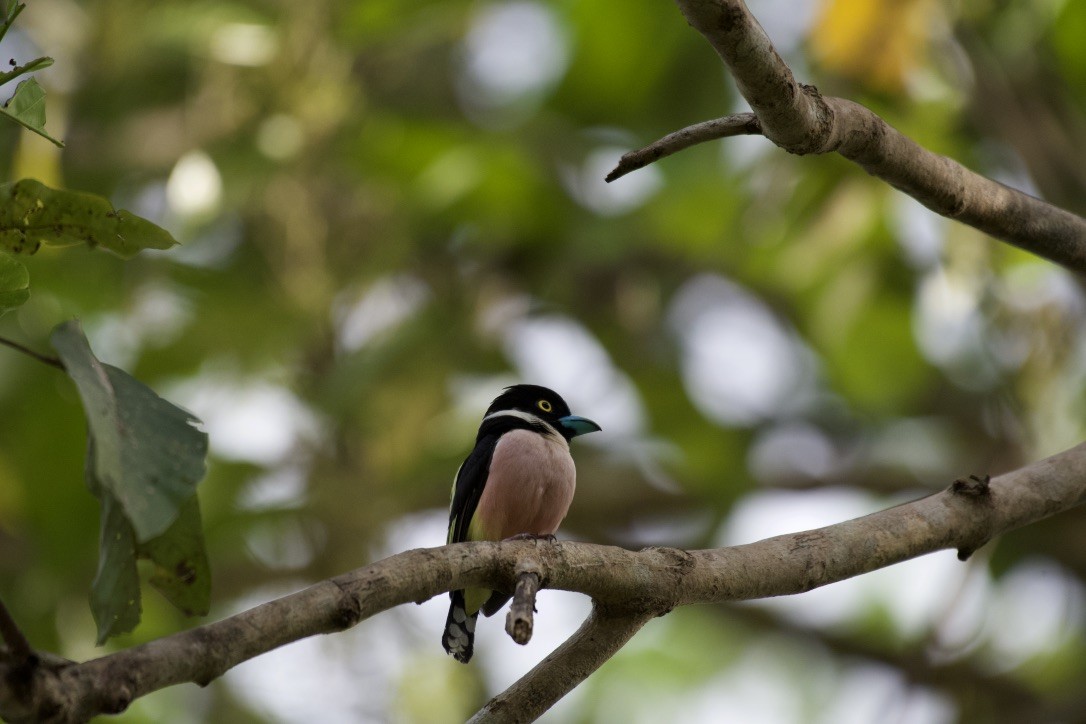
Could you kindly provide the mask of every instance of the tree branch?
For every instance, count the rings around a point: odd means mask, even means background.
[[[761,123],[754,113],[740,113],[691,125],[661,138],[646,147],[623,154],[617,165],[605,178],[608,183],[636,170],[691,146],[709,141],[732,136],[761,134]]]
[[[515,642],[521,645],[525,645],[530,641],[533,632],[536,595],[541,585],[541,575],[538,570],[518,566],[517,581],[513,599],[506,620],[506,631]]]
[[[1086,274],[1086,219],[974,173],[957,162],[927,150],[896,130],[872,111],[849,100],[823,96],[812,86],[799,84],[742,0],[676,0],[687,21],[709,41],[735,78],[739,90],[754,111],[764,136],[780,147],[796,155],[837,152],[939,214],[971,226],[1081,274]],[[646,160],[644,165],[668,154],[651,151],[663,144],[674,151],[710,138],[701,137],[682,146],[664,142],[691,129],[684,129],[628,156]],[[622,160],[608,178],[616,178],[625,167]]]
[[[13,668],[18,668],[26,664],[33,655],[32,647],[4,604],[0,599],[0,636],[6,644],[6,655]]]
[[[0,336],[0,344],[7,346],[35,359],[43,363],[57,368],[61,370],[65,369],[63,363],[57,358],[39,353],[21,344],[6,338]]]
[[[469,720],[470,724],[508,724],[533,721],[579,684],[615,654],[654,615],[650,613],[620,613],[609,610],[595,602],[591,613],[576,633],[505,691],[495,697]]]
[[[511,716],[510,711],[543,712],[614,653],[644,622],[679,605],[749,599],[798,593],[948,547],[973,550],[994,536],[1086,502],[1086,443],[990,481],[986,495],[963,494],[954,488],[857,519],[810,531],[790,534],[736,547],[688,552],[664,547],[633,551],[609,546],[564,542],[541,546],[532,541],[466,543],[407,551],[219,621],[79,664],[45,659],[17,691],[4,687],[12,668],[0,659],[0,716],[10,721],[84,721],[97,714],[121,712],[132,700],[164,687],[184,682],[206,684],[234,666],[267,651],[308,636],[342,630],[394,605],[427,599],[450,590],[473,587],[512,591],[518,571],[539,570],[548,587],[585,593],[594,599],[594,613],[578,633],[478,715],[485,718]]]

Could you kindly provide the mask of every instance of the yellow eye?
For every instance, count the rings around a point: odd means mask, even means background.
[[[551,412],[553,408],[551,403],[548,400],[542,399],[537,402],[537,407],[541,410],[545,412]]]

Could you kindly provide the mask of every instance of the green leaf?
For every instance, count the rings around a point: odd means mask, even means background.
[[[127,259],[144,249],[167,249],[177,243],[169,233],[160,227],[125,210],[116,211],[110,202],[101,196],[75,191],[52,189],[33,179],[23,179],[12,184],[0,184],[0,250],[16,253],[34,254],[44,244],[55,246],[71,245],[84,243],[92,247],[101,246]]]
[[[77,322],[67,322],[54,329],[50,339],[80,395],[88,422],[88,435],[95,452],[87,458],[88,483],[117,498],[134,529],[137,543],[142,544],[163,533],[178,519],[182,507],[195,493],[196,485],[205,473],[207,435],[193,426],[200,422],[191,415],[158,396],[150,389],[121,370],[95,358]]]
[[[54,64],[54,60],[49,57],[40,57],[21,65],[17,66],[6,72],[0,73],[0,85],[5,84],[22,75],[49,67]]]
[[[134,532],[118,501],[107,492],[101,491],[101,521],[98,570],[92,585],[90,597],[91,610],[97,626],[97,642],[100,646],[110,637],[132,631],[139,622],[141,613],[139,579],[136,563],[136,546]],[[92,442],[88,450],[88,459],[94,458]]]
[[[200,510],[194,487],[203,476],[207,444],[207,435],[191,426],[198,421],[119,369],[100,362],[94,356],[77,322],[58,325],[50,339],[81,395],[88,421],[88,446],[85,473],[87,486],[102,503],[98,570],[92,586],[90,604],[97,627],[99,645],[113,636],[131,631],[140,621],[141,607],[137,558],[147,558],[155,565],[149,582],[186,615],[206,615],[210,600],[210,571],[203,539]]]
[[[201,517],[198,499],[194,494],[183,506],[176,521],[163,535],[154,538],[139,546],[139,555],[152,561],[155,566],[149,582],[172,604],[187,615],[207,615],[210,603],[210,570],[204,543]]]
[[[24,265],[9,254],[0,252],[0,315],[9,310],[18,307],[27,301],[30,295],[29,290],[29,275]]]
[[[45,107],[45,92],[33,77],[19,83],[13,96],[0,108],[0,112],[26,128],[44,137],[59,147],[65,146],[62,142],[48,134],[44,128],[46,120]]]

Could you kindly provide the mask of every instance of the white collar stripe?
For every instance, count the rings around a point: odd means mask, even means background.
[[[508,410],[501,410],[485,416],[483,422],[503,416],[509,416],[519,418],[533,425],[539,425],[544,427],[547,435],[565,441],[565,439],[551,424],[539,417],[533,414],[519,410],[512,409]]]

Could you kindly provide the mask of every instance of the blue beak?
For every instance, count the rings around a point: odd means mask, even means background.
[[[560,418],[558,421],[567,434],[566,436],[570,438],[589,433],[601,430],[601,427],[593,421],[586,418],[574,415],[570,415]]]

